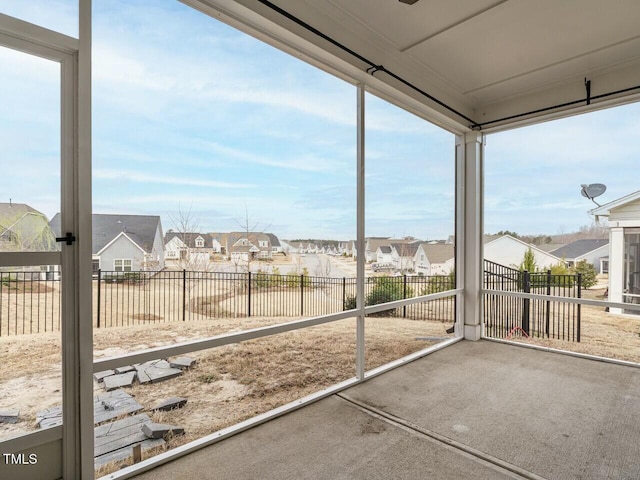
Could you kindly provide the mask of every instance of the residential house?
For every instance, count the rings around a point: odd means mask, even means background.
[[[248,232],[230,232],[223,237],[226,243],[225,249],[228,253],[229,258],[234,262],[246,263],[254,259],[271,259],[273,254],[270,236],[266,233]]]
[[[419,274],[427,276],[440,275],[447,275],[454,270],[455,266],[454,256],[455,256],[453,243],[444,244],[420,243],[414,257],[415,271]]]
[[[421,241],[413,241],[395,242],[391,244],[392,254],[391,252],[392,262],[398,271],[404,273],[415,271],[415,266],[414,259],[419,246],[421,245]]]
[[[92,240],[93,270],[96,275],[98,270],[120,272],[153,271],[163,270],[165,263],[163,233],[160,216],[151,215],[92,214]],[[60,236],[60,213],[53,217],[50,224],[56,236]]]
[[[376,255],[376,263],[393,263],[392,251],[392,247],[388,245],[382,245],[377,248]]]
[[[572,242],[549,253],[561,258],[566,262],[568,266],[572,266],[581,261],[584,260],[595,267],[597,273],[608,273],[609,251],[609,239],[583,239]]]
[[[58,249],[54,233],[49,224],[47,217],[42,213],[25,204],[9,202],[11,203],[0,203],[0,251],[54,251]]]
[[[614,302],[635,303],[640,303],[640,190],[607,203],[589,212],[596,216],[596,222],[601,218],[607,219],[609,228],[609,245],[608,262],[609,284],[608,292],[610,301]],[[624,313],[621,308],[611,308],[610,313]]]
[[[369,237],[365,239],[365,262],[372,262],[377,261],[377,251],[380,246],[390,246],[390,237]]]
[[[545,251],[538,246],[524,242],[509,235],[485,235],[483,238],[484,250],[484,259],[502,265],[513,268],[518,268],[522,262],[525,254],[530,247],[532,250],[536,264],[539,269],[547,269],[554,265],[562,262],[562,258]]]
[[[284,253],[284,248],[280,241],[276,235],[271,233],[266,233],[266,234],[269,238],[269,242],[270,240],[272,254]]]
[[[165,260],[184,261],[191,265],[205,265],[211,261],[212,255],[221,253],[222,247],[217,238],[211,234],[192,232],[177,232],[170,230],[165,236]]]
[[[495,263],[514,268],[518,268],[522,262],[525,254],[529,248],[532,250],[537,267],[541,269],[546,269],[561,262],[561,258],[545,251],[536,246],[515,238],[509,235],[496,236],[485,236],[484,241],[484,258]]]

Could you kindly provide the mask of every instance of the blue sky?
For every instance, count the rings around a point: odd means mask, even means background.
[[[189,208],[202,231],[238,230],[246,211],[259,229],[268,229],[284,238],[305,237],[346,239],[355,237],[355,87],[172,0],[146,1],[94,1],[93,208],[98,213],[162,214],[164,230],[171,228],[171,213]],[[632,174],[638,147],[640,108],[634,105],[489,136],[487,143],[485,231],[509,229],[522,233],[554,233],[570,231],[590,222],[586,211],[594,205],[579,195],[580,183],[606,183],[609,189],[602,199],[610,200],[639,189]],[[425,239],[445,238],[453,232],[454,198],[453,135],[367,94],[367,202],[366,229],[368,235],[411,235]],[[12,171],[0,181],[1,190],[15,201],[28,203],[50,216],[57,210],[56,176],[49,173],[57,158],[56,66],[0,49],[0,64],[7,86],[0,94],[4,106],[13,101],[12,115],[0,115],[3,171]],[[26,9],[21,1],[0,0],[0,11],[76,36],[74,1],[43,1],[41,9]]]

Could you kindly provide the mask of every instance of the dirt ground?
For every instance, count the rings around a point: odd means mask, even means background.
[[[184,408],[166,413],[155,413],[151,415],[155,421],[174,424],[185,428],[187,434],[169,440],[169,447],[175,447],[355,376],[355,318],[328,324],[191,354],[197,361],[196,366],[174,379],[151,385],[136,385],[126,389],[146,409],[159,400],[173,396],[187,397],[188,403]],[[60,349],[58,332],[0,338],[0,353],[4,361],[4,368],[0,370],[0,388],[3,392],[0,409],[20,409],[20,423],[0,425],[0,440],[35,429],[35,412],[61,403]],[[269,319],[252,318],[243,320],[228,319],[159,324],[103,329],[94,331],[94,357],[101,358],[211,336],[224,332],[253,328],[279,322],[291,321],[291,318]],[[447,338],[448,323],[405,320],[398,318],[367,318],[366,323],[367,369],[371,369]],[[96,383],[96,394],[103,389]]]
[[[178,378],[151,385],[135,385],[127,390],[147,409],[158,400],[173,396],[187,397],[188,403],[184,408],[170,412],[151,414],[155,421],[177,425],[185,428],[186,434],[169,440],[168,448],[175,447],[355,376],[355,319],[347,319],[329,324],[190,354],[197,359],[197,365]],[[61,403],[59,331],[34,335],[22,335],[0,338],[0,354],[4,365],[0,372],[0,410],[16,408],[21,411],[21,421],[16,424],[0,424],[0,440],[35,429],[35,415],[38,411]],[[101,358],[236,331],[288,321],[292,318],[214,319],[108,328],[94,331],[94,357]],[[559,340],[513,338],[513,340],[625,360],[640,362],[640,317],[610,315],[599,308],[582,306],[582,341],[578,343]],[[450,324],[434,321],[420,321],[397,318],[366,318],[367,370],[426,347],[448,336],[444,331]],[[586,291],[585,298],[602,299],[604,289]],[[119,467],[111,466],[98,472],[104,474]],[[103,389],[96,383],[96,394]]]

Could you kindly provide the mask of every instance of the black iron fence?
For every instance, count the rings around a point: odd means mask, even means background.
[[[484,317],[485,335],[497,338],[508,338],[515,334],[523,334],[530,337],[543,337],[580,342],[581,330],[581,305],[542,299],[527,299],[491,294],[486,294],[484,304]],[[533,293],[541,295],[580,298],[582,292],[581,275],[554,275],[551,271],[531,273],[527,271],[521,271],[486,260],[484,260],[484,288],[509,292]]]
[[[356,278],[315,277],[292,273],[285,275],[262,273],[239,273],[168,271],[149,273],[142,272],[128,273],[99,271],[94,287],[96,323],[97,328],[153,322],[186,321],[209,318],[274,317],[297,317],[325,315],[356,308]],[[453,289],[453,277],[400,276],[396,277],[368,277],[365,287],[365,304],[372,305]],[[455,302],[452,296],[385,311],[384,316],[397,316],[417,320],[437,320],[453,323]]]
[[[59,280],[53,275],[38,271],[39,272],[0,272],[0,336],[56,331],[60,329],[60,295]]]
[[[97,328],[213,318],[268,317],[298,317],[324,315],[356,308],[356,278],[313,277],[291,274],[198,272],[180,271],[145,272],[99,272],[93,283],[94,324]],[[542,299],[526,299],[487,294],[484,303],[485,334],[490,337],[507,338],[517,333],[523,333],[529,336],[561,339],[580,342],[581,332],[581,305]],[[0,272],[0,336],[56,331],[60,329],[60,278],[40,272]],[[552,275],[550,271],[530,274],[485,260],[484,287],[504,291],[535,293],[548,296],[581,297],[581,277],[577,275]],[[365,305],[374,305],[454,289],[455,283],[453,276],[384,276],[367,278],[365,286]],[[385,311],[375,315],[394,316],[417,320],[433,320],[453,323],[455,316],[455,299],[454,295],[440,299],[419,303]]]
[[[151,272],[116,272],[99,270],[93,281],[93,323],[96,328],[217,318],[268,317],[298,317],[325,315],[356,308],[356,278],[313,277],[295,274],[277,275],[262,273],[240,273],[173,271]],[[60,329],[60,313],[61,283],[59,277],[37,272],[0,272],[0,336],[46,332]],[[444,291],[455,288],[453,277],[447,276],[368,277],[365,286],[365,305],[372,305]],[[432,320],[453,323],[455,316],[455,296],[448,297],[388,310],[377,315],[401,317],[416,320]]]

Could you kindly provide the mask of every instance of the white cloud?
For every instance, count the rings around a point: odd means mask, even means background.
[[[179,177],[167,175],[165,176],[127,170],[96,169],[93,173],[93,179],[109,180],[130,181],[141,183],[190,186],[199,187],[206,187],[226,189],[249,189],[254,187],[255,185],[244,183],[225,182],[195,178]]]

